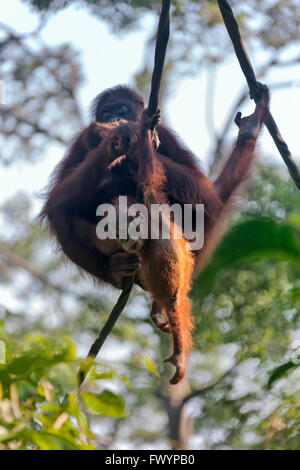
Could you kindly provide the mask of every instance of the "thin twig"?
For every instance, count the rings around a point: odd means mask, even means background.
[[[22,269],[28,273],[32,277],[37,280],[43,285],[48,288],[55,290],[61,294],[66,294],[74,296],[80,298],[77,294],[66,289],[49,281],[46,276],[36,270],[25,260],[22,257],[11,250],[2,243],[0,241],[0,256],[2,255],[6,260],[9,265],[14,268],[18,268]]]
[[[67,140],[63,139],[61,136],[53,134],[47,129],[34,122],[29,119],[22,116],[17,115],[14,111],[14,108],[10,108],[2,105],[0,108],[0,113],[4,116],[11,116],[20,124],[25,124],[31,127],[35,130],[36,133],[40,133],[43,134],[52,140],[54,140],[64,145],[65,147],[67,144]],[[1,132],[3,133],[2,129]]]
[[[182,407],[189,401],[194,398],[198,396],[202,395],[208,392],[221,382],[235,369],[240,362],[238,361],[229,369],[215,381],[209,384],[203,388],[195,391],[185,397],[182,402]]]

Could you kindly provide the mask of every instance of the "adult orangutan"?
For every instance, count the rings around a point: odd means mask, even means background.
[[[65,157],[54,172],[52,185],[42,212],[63,251],[73,262],[98,279],[120,288],[122,278],[137,273],[137,283],[151,293],[154,301],[151,316],[156,326],[172,335],[174,350],[169,360],[176,368],[170,383],[176,384],[184,377],[187,356],[192,343],[191,337],[192,323],[188,295],[193,272],[202,265],[208,249],[214,244],[216,230],[225,213],[230,198],[245,179],[253,159],[253,151],[262,125],[268,114],[269,94],[267,86],[260,85],[261,95],[253,114],[242,119],[239,112],[235,120],[239,128],[238,137],[230,156],[216,180],[212,181],[203,173],[196,158],[168,128],[159,123],[160,113],[149,117],[142,98],[137,92],[125,86],[120,86],[106,90],[95,99],[92,107],[93,121],[76,139]],[[164,201],[168,203],[192,204],[195,209],[197,204],[204,204],[204,247],[191,253],[186,238],[176,239],[173,235],[176,228],[174,221],[170,221],[171,238],[167,240],[122,240],[98,239],[96,232],[97,217],[96,210],[99,205],[105,203],[117,204],[119,196],[126,196],[134,204],[137,191],[137,184],[141,188],[146,206]],[[153,137],[151,130],[154,126],[156,130]]]

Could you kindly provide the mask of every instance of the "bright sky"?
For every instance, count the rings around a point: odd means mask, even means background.
[[[83,9],[69,8],[52,17],[42,33],[45,41],[51,45],[69,42],[80,51],[84,74],[86,79],[80,91],[80,99],[87,114],[89,103],[97,93],[107,87],[120,83],[130,83],[134,73],[140,69],[143,63],[143,55],[146,40],[152,32],[156,19],[150,15],[143,21],[143,30],[117,37],[110,34],[108,26],[89,14]],[[203,69],[197,77],[182,80],[177,83],[174,92],[163,112],[168,118],[168,122],[200,158],[204,163],[212,140],[205,123],[204,114],[208,75]],[[300,88],[296,86],[296,82],[300,77],[300,67],[293,67],[286,70],[275,70],[268,83],[291,79],[295,80],[294,86],[288,89],[274,92],[272,99],[272,112],[284,137],[287,141],[294,156],[300,156],[299,138]],[[52,148],[46,156],[42,155],[39,163],[32,165],[21,162],[8,169],[1,169],[0,184],[0,196],[2,202],[19,190],[25,190],[35,199],[34,194],[44,187],[52,169],[62,156],[61,149]],[[234,58],[220,69],[217,76],[214,112],[216,126],[220,127],[238,92],[244,84],[244,79]],[[13,27],[17,32],[30,31],[37,26],[37,16],[20,0],[11,0],[6,2],[1,2],[0,11],[1,21]],[[280,164],[280,157],[266,130],[260,141],[262,150],[276,162]],[[251,103],[243,112],[249,112],[252,108]],[[232,126],[231,139],[237,131]]]

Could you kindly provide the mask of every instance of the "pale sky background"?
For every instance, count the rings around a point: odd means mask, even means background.
[[[43,39],[50,45],[57,45],[67,41],[80,51],[85,81],[80,90],[80,98],[87,119],[89,103],[96,94],[107,87],[122,83],[131,83],[132,75],[142,67],[145,44],[157,23],[157,18],[149,14],[142,22],[143,28],[131,33],[113,37],[108,26],[89,14],[86,10],[71,7],[53,16],[47,24],[42,33]],[[203,68],[198,76],[178,81],[163,112],[172,128],[176,131],[200,158],[205,168],[206,155],[212,142],[204,119],[205,97],[207,90],[208,72]],[[300,83],[296,83],[300,76],[300,67],[291,67],[285,70],[275,70],[267,83],[291,79],[295,80],[295,85],[286,90],[275,91],[272,97],[272,112],[282,133],[295,157],[300,156],[299,131],[300,103]],[[51,170],[63,155],[64,150],[53,146],[46,155],[41,155],[40,162],[31,165],[20,162],[8,169],[1,168],[0,185],[0,196],[2,202],[19,190],[27,191],[35,199],[37,210],[40,202],[33,195],[46,185]],[[218,70],[214,109],[215,123],[217,127],[221,126],[226,115],[239,90],[246,84],[234,57]],[[0,20],[14,28],[18,32],[33,30],[37,24],[37,16],[20,0],[1,1],[0,8]],[[265,156],[269,155],[276,164],[281,164],[280,156],[266,130],[259,142]],[[253,106],[251,102],[244,110],[244,113],[251,112]],[[230,135],[233,140],[237,130],[232,126]],[[75,134],[79,129],[74,129]]]

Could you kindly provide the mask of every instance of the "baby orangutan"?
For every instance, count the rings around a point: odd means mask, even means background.
[[[179,239],[181,228],[177,226],[162,213],[162,223],[169,229],[170,237],[154,239],[150,237],[146,239],[118,238],[116,245],[111,242],[109,256],[121,248],[126,251],[140,255],[141,259],[141,267],[138,273],[138,282],[145,290],[150,292],[154,302],[151,315],[156,324],[165,331],[171,333],[173,340],[173,354],[164,362],[171,362],[175,367],[175,372],[169,383],[176,384],[184,377],[187,357],[192,344],[191,332],[193,326],[192,322],[190,302],[188,297],[194,265],[194,259],[186,241],[183,236]],[[159,113],[149,118],[146,109],[142,115],[140,125],[136,126],[129,124],[118,123],[110,135],[110,141],[114,153],[126,154],[126,158],[137,164],[137,183],[143,196],[143,202],[147,209],[148,217],[147,226],[151,225],[151,205],[166,203],[167,199],[163,191],[165,179],[163,166],[157,157],[153,148],[151,130],[159,118]],[[116,199],[114,203],[117,209],[120,200]],[[136,203],[131,197],[130,204]],[[177,234],[176,239],[174,235],[175,229]]]

